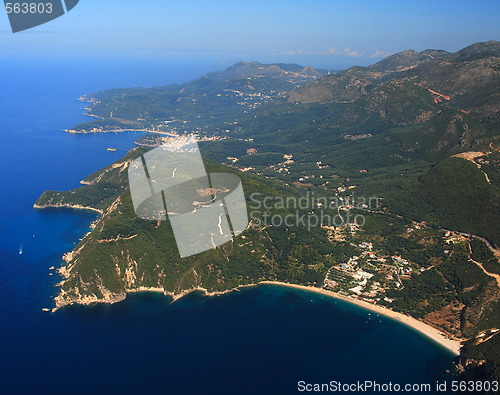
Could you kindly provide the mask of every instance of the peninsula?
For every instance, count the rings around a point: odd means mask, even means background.
[[[65,258],[56,309],[71,304],[111,303],[125,299],[127,292],[154,290],[177,296],[198,288],[214,294],[249,285],[269,282],[323,292],[402,321],[457,353],[457,340],[462,340],[461,365],[500,377],[500,336],[500,295],[497,280],[500,270],[497,249],[500,244],[500,169],[499,136],[500,43],[492,41],[472,45],[455,53],[433,50],[418,52],[409,50],[389,57],[369,67],[357,67],[334,73],[293,65],[265,65],[243,62],[184,84],[148,89],[141,88],[110,90],[86,96],[93,121],[74,126],[71,130],[81,132],[134,129],[157,131],[137,140],[138,146],[120,160],[82,180],[84,186],[71,191],[46,191],[35,204],[36,208],[59,207],[92,208],[101,214],[93,229]],[[128,187],[126,166],[134,159],[171,137],[167,135],[198,135],[207,171],[236,173],[242,180],[251,222],[244,234],[223,246],[183,260],[179,258],[170,224],[140,220],[135,216]],[[317,221],[314,226],[277,226],[272,219],[289,215],[322,218],[339,215],[362,218],[364,222],[335,224]],[[263,200],[277,202],[281,198],[310,200],[314,193],[315,207],[296,208],[275,204],[262,210]]]

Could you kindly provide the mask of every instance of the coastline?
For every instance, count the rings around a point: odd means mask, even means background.
[[[62,203],[54,204],[40,205],[36,203],[34,203],[33,208],[37,209],[54,208],[67,208],[80,210],[84,210],[93,211],[98,213],[102,215],[104,211],[99,209],[94,208],[89,206],[84,206],[76,204],[60,204]]]
[[[261,285],[272,285],[293,288],[320,294],[347,302],[358,306],[397,321],[417,331],[442,346],[455,355],[458,355],[462,343],[458,340],[451,339],[437,329],[408,315],[394,311],[385,307],[339,294],[335,292],[311,286],[307,286],[276,281],[262,281],[258,283],[244,285],[223,291],[218,291],[210,292],[206,288],[200,287],[184,290],[177,294],[158,287],[139,287],[136,289],[127,289],[126,294],[130,293],[147,292],[157,292],[172,297],[172,303],[193,292],[201,291],[204,296],[211,297],[218,296],[234,292],[247,287],[255,287]],[[126,299],[121,297],[119,300],[103,300],[99,301],[95,300],[94,303],[104,302],[112,304]],[[93,303],[84,303],[88,305]]]
[[[456,355],[459,355],[459,350],[461,346],[461,342],[449,338],[437,329],[414,318],[408,315],[403,314],[378,305],[369,303],[365,301],[352,298],[342,295],[338,293],[320,288],[280,282],[276,281],[263,281],[258,284],[267,284],[288,287],[313,292],[339,299],[385,316],[386,317],[393,319],[419,332],[447,349]]]
[[[239,291],[241,288],[248,287],[256,286],[259,284],[251,284],[247,285],[244,285],[223,291],[215,291],[211,292],[207,289],[202,287],[193,288],[184,290],[179,293],[174,293],[163,288],[155,287],[147,287],[141,286],[137,288],[133,289],[127,289],[126,294],[130,293],[151,292],[161,293],[166,296],[170,296],[172,299],[171,303],[173,303],[187,295],[193,292],[202,292],[204,296],[210,297],[217,296]]]
[[[200,291],[206,296],[217,296],[240,290],[242,288],[268,284],[293,288],[321,294],[345,301],[397,321],[415,330],[439,344],[446,349],[456,355],[460,354],[461,341],[452,339],[437,329],[408,315],[394,311],[388,308],[350,297],[331,291],[321,288],[296,284],[274,281],[262,281],[258,283],[242,285],[223,291],[217,291],[211,292],[205,288],[199,287],[184,290],[178,293],[172,292],[160,287],[147,287],[141,286],[134,289],[125,289],[123,293],[117,294],[110,294],[103,299],[88,297],[80,298],[72,301],[64,300],[63,296],[60,292],[55,298],[56,305],[52,310],[53,313],[62,307],[76,303],[86,305],[101,303],[113,304],[121,301],[125,299],[128,293],[147,292],[158,292],[171,297],[173,303],[191,292]],[[64,207],[67,208],[89,210],[96,212],[102,215],[103,211],[95,208],[78,205],[65,204],[39,205],[36,203],[32,206],[37,209],[41,209],[49,207],[58,208]],[[74,250],[63,255],[63,259],[67,264],[75,251]],[[59,270],[62,275],[65,267],[66,266],[62,266]]]

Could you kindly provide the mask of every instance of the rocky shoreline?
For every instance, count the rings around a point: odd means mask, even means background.
[[[113,293],[106,290],[101,290],[103,297],[91,296],[86,295],[70,300],[64,298],[65,293],[62,289],[60,293],[54,300],[56,305],[51,311],[54,312],[65,306],[76,304],[87,305],[92,305],[101,303],[112,304],[124,301],[129,293],[148,292],[156,292],[172,297],[172,303],[193,292],[202,292],[204,296],[209,297],[219,296],[233,292],[238,291],[243,288],[264,285],[272,285],[289,287],[322,294],[331,297],[359,306],[363,308],[388,317],[410,327],[443,346],[458,356],[462,339],[455,339],[433,327],[408,315],[402,314],[378,305],[372,305],[366,302],[357,300],[322,288],[274,281],[262,281],[258,283],[244,285],[223,291],[210,291],[202,287],[197,287],[184,290],[178,293],[175,293],[159,287],[147,287],[141,286],[134,289],[127,289],[122,293]],[[64,277],[65,268],[63,267],[57,271]]]
[[[175,293],[159,287],[149,287],[141,286],[137,288],[127,289],[123,292],[119,293],[114,293],[106,290],[102,290],[102,297],[84,295],[77,298],[69,299],[65,298],[66,292],[61,289],[60,293],[54,298],[55,306],[51,311],[54,312],[64,307],[77,304],[82,305],[111,304],[117,303],[125,300],[128,294],[143,292],[154,292],[161,293],[166,296],[170,296],[172,299],[171,303],[176,301],[193,292],[202,292],[204,296],[211,297],[223,295],[232,292],[238,291],[242,288],[256,286],[267,282],[261,282],[263,283],[243,285],[223,291],[210,291],[205,288],[201,287],[192,288],[184,290],[179,293]],[[65,265],[56,271],[64,277],[67,276],[65,267]],[[66,261],[71,252],[66,254],[62,259]]]
[[[82,210],[87,210],[97,212],[102,215],[104,211],[102,210],[87,206],[80,205],[76,204],[67,204],[63,203],[49,204],[40,205],[36,203],[32,207],[36,209],[55,208],[68,208]]]

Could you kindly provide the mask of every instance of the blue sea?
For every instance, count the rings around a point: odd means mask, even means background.
[[[45,189],[64,190],[77,187],[81,179],[124,155],[133,145],[138,133],[73,135],[61,131],[89,118],[83,115],[85,104],[76,100],[80,95],[114,87],[153,86],[188,80],[221,67],[213,62],[175,60],[160,62],[77,60],[4,60],[0,66],[0,128],[2,149],[0,157],[1,204],[0,233],[0,392],[7,394],[289,394],[298,392],[298,382],[314,383],[374,381],[381,383],[431,383],[449,378],[453,354],[408,327],[360,308],[322,295],[276,286],[258,286],[212,298],[193,293],[172,304],[169,297],[153,293],[134,294],[116,305],[71,306],[53,313],[41,309],[52,308],[59,278],[50,267],[62,265],[61,257],[88,231],[95,214],[72,210],[35,210],[31,206]],[[118,148],[115,152],[106,151],[107,146]]]

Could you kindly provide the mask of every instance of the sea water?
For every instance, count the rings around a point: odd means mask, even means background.
[[[138,133],[118,133],[75,135],[61,131],[90,118],[83,115],[85,104],[76,100],[81,95],[112,87],[152,86],[184,81],[218,68],[214,63],[169,61],[150,63],[134,61],[64,60],[6,60],[1,63],[0,108],[1,153],[0,158],[1,205],[0,226],[0,387],[3,393],[92,394],[135,393],[194,394],[276,394],[297,392],[299,380],[307,383],[352,382],[372,380],[382,383],[433,383],[447,378],[453,356],[440,346],[405,326],[369,311],[319,294],[276,286],[258,286],[209,299],[196,292],[172,303],[170,298],[154,293],[134,294],[116,305],[71,306],[53,313],[43,312],[41,308],[52,308],[60,277],[49,267],[62,265],[61,256],[72,248],[88,230],[95,213],[66,209],[35,210],[32,206],[41,193],[46,189],[64,190],[78,187],[81,179],[123,156],[133,145]],[[116,148],[114,152],[107,151],[108,146]]]

